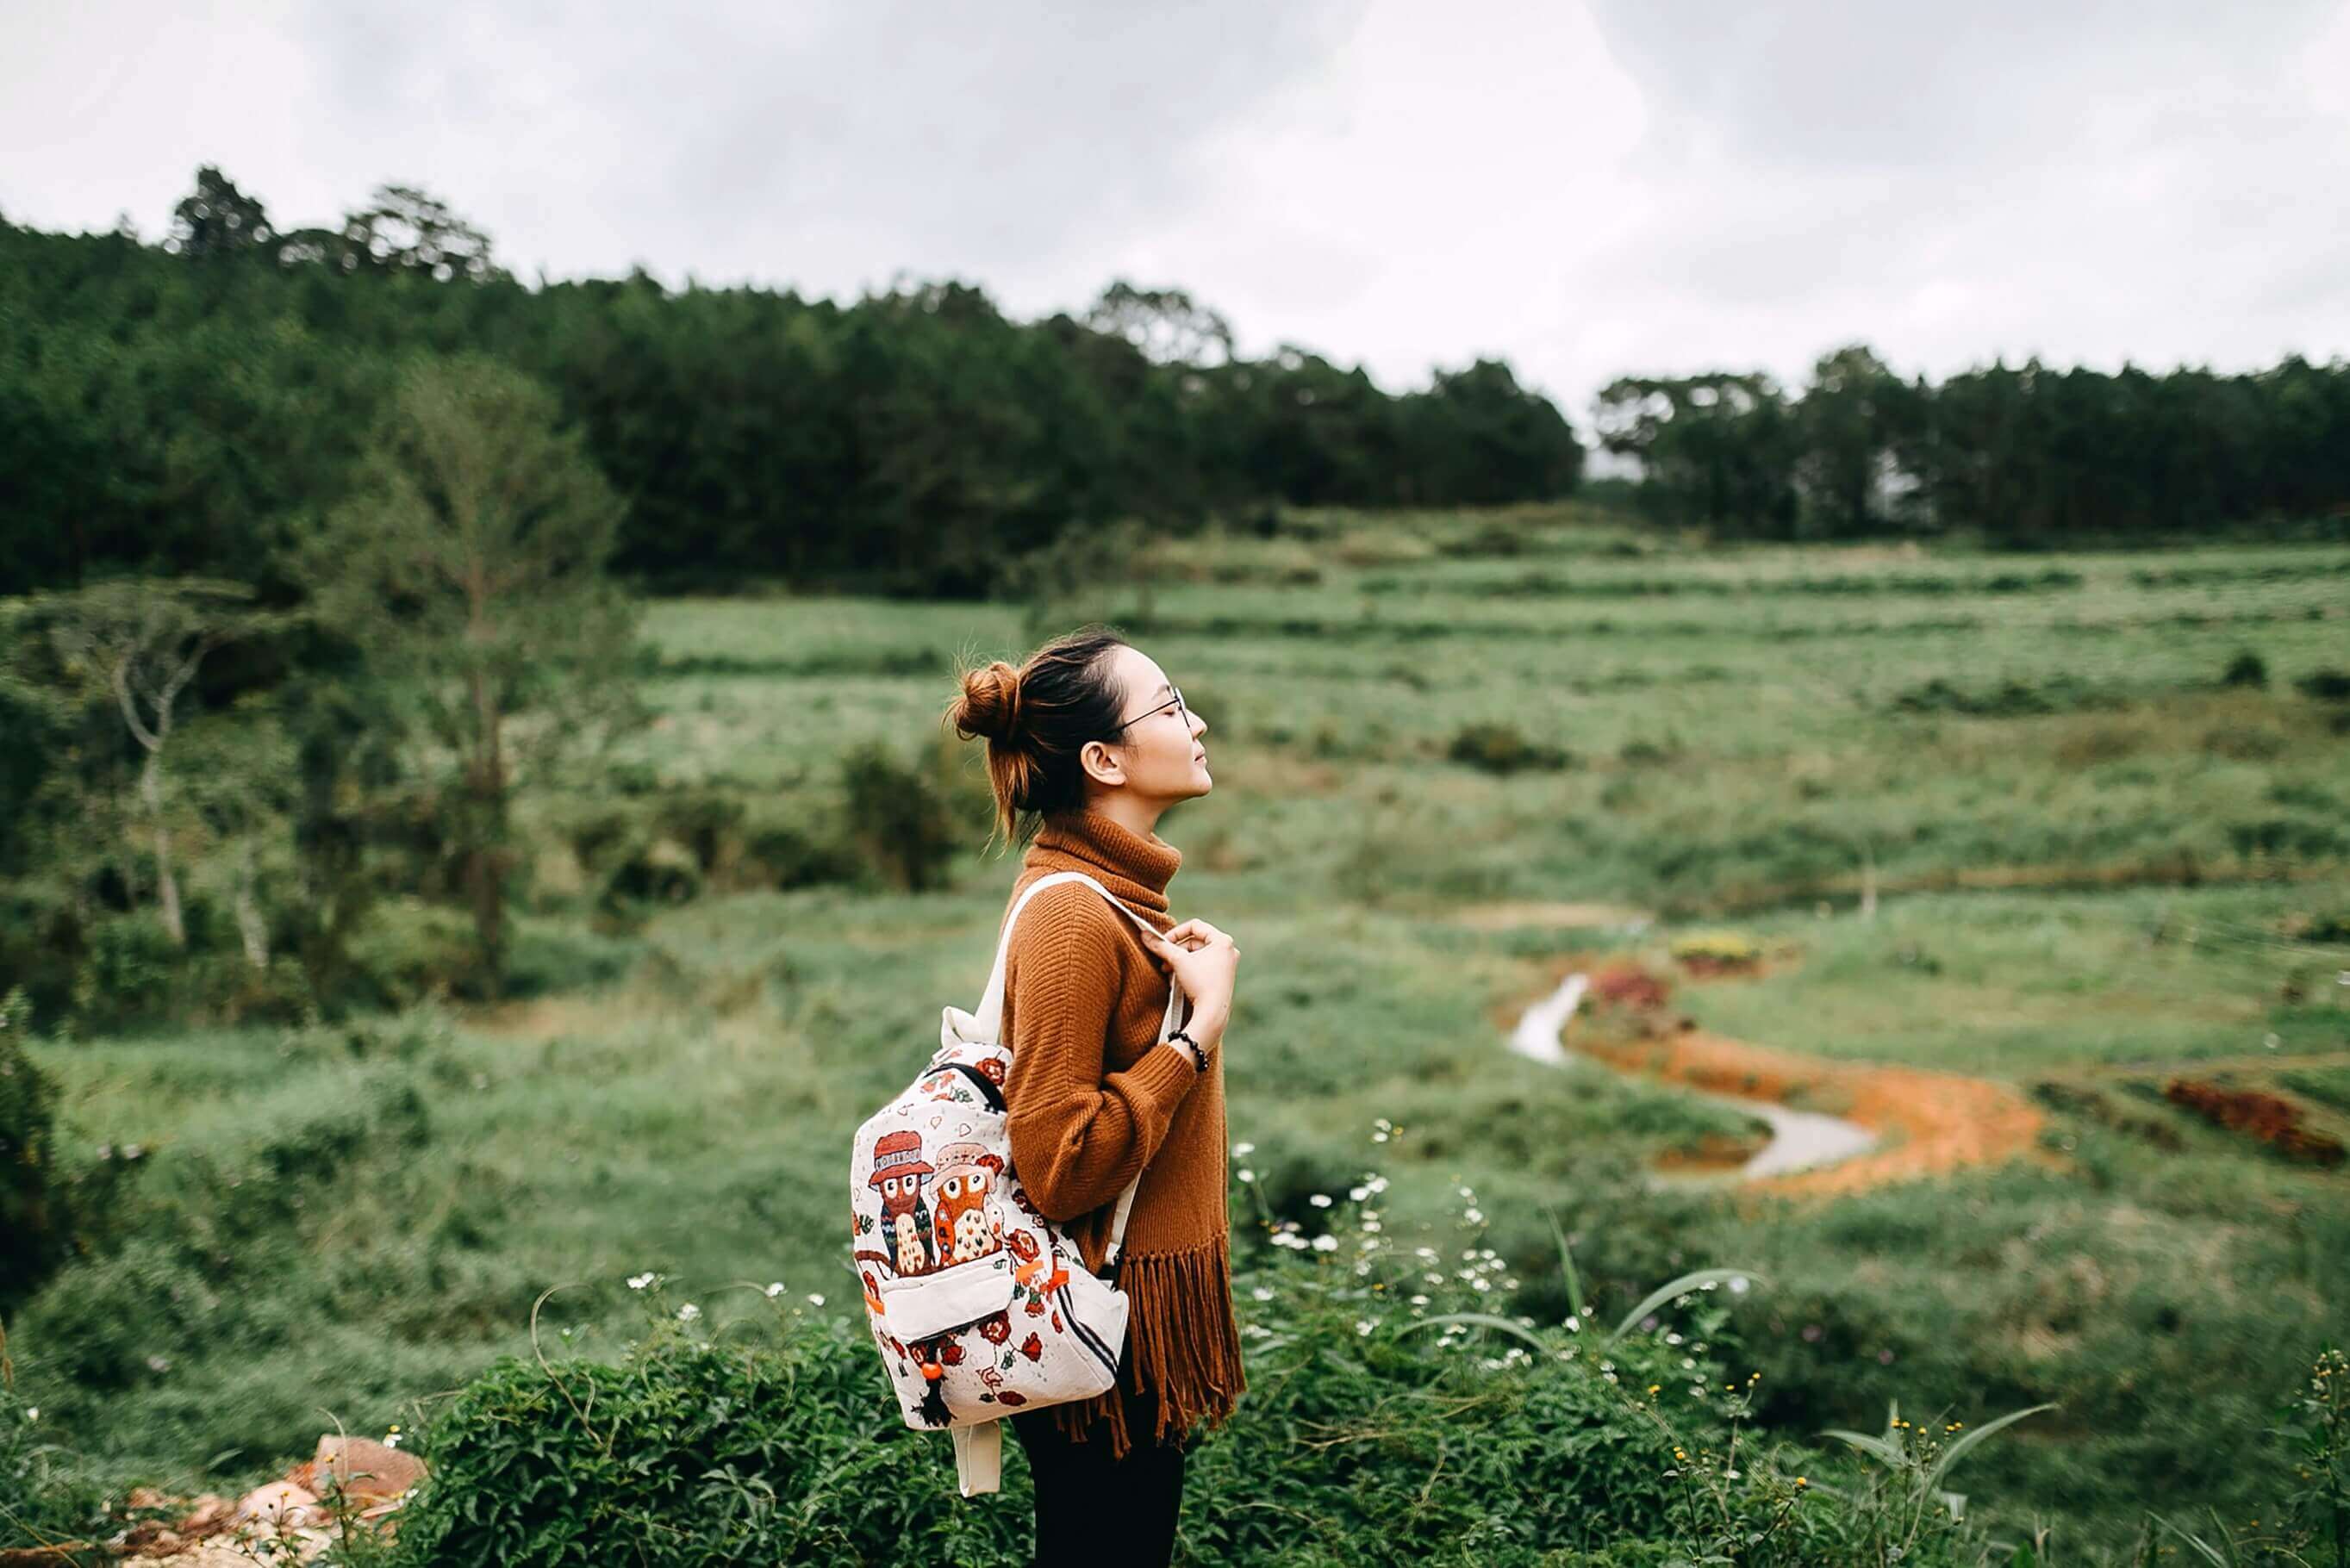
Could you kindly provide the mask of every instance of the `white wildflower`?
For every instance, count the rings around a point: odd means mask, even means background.
[[[764,1293],[768,1299],[776,1299],[785,1293],[786,1287],[783,1282],[773,1282],[765,1287]]]
[[[1326,1209],[1332,1206],[1333,1200],[1328,1195],[1317,1193],[1310,1196],[1309,1202],[1317,1209]]]
[[[1325,1234],[1314,1238],[1312,1243],[1314,1250],[1326,1252],[1335,1251],[1339,1243],[1335,1236]]]
[[[1272,1300],[1275,1293],[1272,1289],[1264,1287],[1256,1287],[1252,1292],[1253,1299],[1261,1303]]]
[[[1367,1336],[1374,1331],[1376,1324],[1373,1320],[1365,1319],[1357,1321],[1356,1327],[1359,1336]]]
[[[822,1293],[811,1293],[806,1299],[813,1306],[821,1307],[825,1304],[826,1298]]]
[[[1429,1303],[1430,1298],[1424,1294],[1414,1294],[1409,1299],[1409,1303],[1415,1306],[1424,1306]]]
[[[1362,1202],[1371,1195],[1369,1188],[1358,1185],[1349,1189],[1348,1197],[1350,1200],[1357,1202]]]
[[[1237,1172],[1237,1179],[1243,1183],[1253,1183],[1256,1179],[1256,1173],[1251,1168],[1243,1168]]]
[[[653,1282],[659,1277],[651,1271],[628,1278],[627,1284],[633,1291],[642,1291]]]
[[[1252,1142],[1243,1142],[1232,1147],[1232,1151],[1233,1158],[1243,1158],[1253,1152],[1256,1146]]]
[[[1481,1210],[1471,1207],[1464,1211],[1463,1218],[1466,1222],[1472,1224],[1481,1224],[1485,1220]]]
[[[676,1315],[681,1323],[692,1323],[701,1317],[701,1311],[696,1304],[689,1302],[681,1305]]]

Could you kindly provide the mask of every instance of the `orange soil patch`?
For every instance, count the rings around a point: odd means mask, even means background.
[[[1844,1117],[1878,1134],[1878,1147],[1832,1165],[1758,1179],[1735,1189],[1742,1207],[1757,1197],[1835,1196],[2022,1157],[2051,1169],[2067,1169],[2071,1163],[2038,1144],[2044,1114],[2009,1085],[1931,1069],[1828,1060],[1743,1042],[1686,1026],[1666,1037],[1617,1043],[1575,1037],[1570,1025],[1567,1047],[1622,1067],[1728,1096],[1776,1102]],[[1705,1147],[1680,1158],[1684,1168],[1701,1168],[1728,1152]],[[1495,1009],[1496,1019],[1504,1032],[1514,1024],[1523,1005]],[[1597,955],[1557,972],[1603,965]]]
[[[1837,1114],[1880,1135],[1881,1146],[1831,1166],[1763,1178],[1740,1187],[1741,1193],[1777,1195],[1844,1194],[1898,1181],[1942,1176],[1959,1168],[2024,1157],[2061,1168],[2036,1143],[2043,1115],[2012,1088],[2000,1083],[1921,1068],[1823,1060],[1689,1029],[1669,1038],[1619,1044],[1583,1040],[1572,1048],[1616,1064],[1725,1095],[1796,1104]]]

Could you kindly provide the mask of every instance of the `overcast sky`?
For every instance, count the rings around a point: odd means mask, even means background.
[[[614,275],[639,263],[669,284],[755,282],[847,297],[902,272],[976,281],[1018,316],[1083,307],[1110,278],[1182,286],[1231,318],[1248,352],[1295,341],[1401,389],[1481,354],[1503,356],[1587,430],[1590,395],[1614,375],[1759,367],[1796,381],[1821,351],[1862,339],[1906,373],[1940,374],[1993,358],[2232,369],[2350,352],[2350,0],[1984,0],[1954,8],[1880,0],[1220,1],[1200,4],[720,3],[681,7],[498,0],[373,5],[317,0],[59,0],[0,20],[0,215],[46,229],[108,229],[122,213],[155,238],[200,162],[218,163],[284,225],[328,223],[381,182],[418,183],[490,232],[500,258],[521,276]]]

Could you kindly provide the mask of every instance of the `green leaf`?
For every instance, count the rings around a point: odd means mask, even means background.
[[[1743,1269],[1717,1267],[1700,1270],[1685,1274],[1653,1292],[1626,1315],[1603,1343],[1612,1345],[1657,1307],[1687,1292],[1703,1287],[1707,1283],[1745,1279],[1759,1284],[1765,1282],[1761,1276]]]

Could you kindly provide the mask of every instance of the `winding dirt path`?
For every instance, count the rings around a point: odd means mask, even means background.
[[[1848,1194],[1898,1181],[1943,1176],[1962,1168],[2025,1157],[2054,1169],[2066,1163],[2037,1145],[2044,1115],[2008,1085],[1930,1069],[1824,1060],[1692,1029],[1666,1039],[1617,1044],[1581,1038],[1569,1048],[1626,1068],[1720,1094],[1831,1112],[1877,1133],[1879,1143],[1869,1150],[1835,1164],[1765,1177],[1740,1184],[1741,1193],[1795,1196]]]
[[[1762,1197],[1832,1197],[2021,1158],[2054,1170],[2070,1169],[2071,1162],[2038,1143],[2045,1115],[2009,1084],[1928,1068],[1826,1059],[1756,1044],[1690,1027],[1659,1038],[1618,1042],[1597,1039],[1568,1023],[1562,1047],[1630,1071],[1719,1095],[1835,1115],[1867,1129],[1877,1137],[1871,1148],[1835,1162],[1741,1180],[1733,1189],[1742,1203]],[[1553,984],[1608,961],[1596,952],[1559,969]],[[1685,1168],[1711,1164],[1702,1150],[1675,1164]],[[1506,1012],[1513,1022],[1531,1014],[1523,1001]]]

